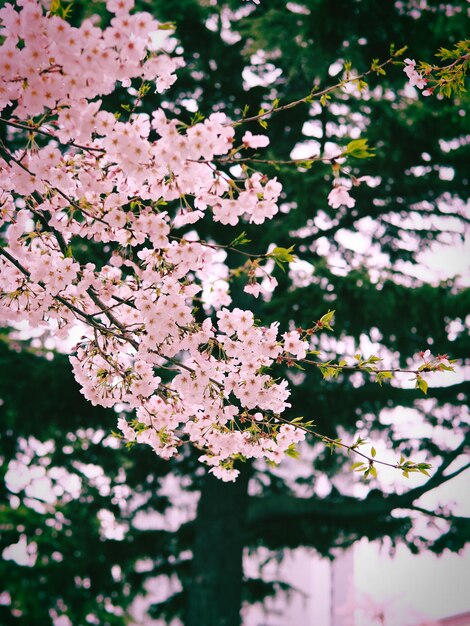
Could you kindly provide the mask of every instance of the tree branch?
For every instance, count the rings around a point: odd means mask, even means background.
[[[451,480],[470,468],[470,462],[448,475],[444,475],[445,469],[468,447],[468,435],[459,446],[448,454],[434,475],[423,485],[402,494],[387,494],[377,490],[372,490],[365,499],[361,500],[350,496],[339,495],[326,498],[311,497],[305,498],[283,495],[273,495],[262,497],[252,497],[248,513],[248,522],[250,526],[267,525],[271,522],[285,520],[286,522],[301,518],[318,517],[328,518],[336,520],[366,518],[388,515],[395,509],[402,508],[406,509],[413,508],[413,502],[426,493]]]

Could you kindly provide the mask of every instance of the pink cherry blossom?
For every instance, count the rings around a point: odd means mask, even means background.
[[[260,148],[266,147],[269,143],[269,138],[264,135],[253,135],[250,131],[246,131],[242,139],[244,146],[255,149]]]
[[[344,205],[350,208],[354,207],[356,200],[350,196],[348,191],[343,185],[338,185],[333,187],[328,196],[328,203],[331,207],[335,208],[339,208],[340,206]]]
[[[228,225],[261,224],[279,214],[282,183],[253,169],[236,180],[218,163],[236,150],[266,148],[269,137],[245,132],[240,140],[236,124],[220,111],[187,128],[161,107],[149,114],[140,112],[138,97],[131,113],[118,118],[102,104],[118,85],[127,88],[145,79],[159,94],[172,87],[183,59],[152,49],[152,34],[160,26],[149,13],[130,13],[134,0],[107,0],[111,21],[104,29],[94,17],[75,28],[57,16],[49,16],[40,1],[30,0],[0,9],[0,112],[10,106],[12,126],[25,137],[25,150],[0,157],[0,224],[4,232],[0,257],[0,322],[25,323],[64,338],[80,327],[81,339],[69,361],[84,398],[94,405],[119,408],[118,426],[123,439],[149,446],[165,460],[176,455],[187,441],[201,450],[201,459],[217,477],[231,482],[239,475],[232,464],[235,456],[280,462],[289,446],[303,440],[304,432],[278,420],[289,405],[289,382],[272,371],[275,361],[305,359],[309,344],[298,331],[282,332],[277,322],[263,327],[252,311],[231,307],[230,286],[231,272],[223,245],[201,240],[196,228],[202,219]],[[278,283],[271,274],[274,261],[267,256],[245,269],[245,293],[267,298]],[[81,263],[74,256],[82,243],[103,244],[101,264]],[[334,208],[356,204],[342,184],[333,187],[327,202]],[[42,134],[40,148],[32,149],[20,127],[28,120]],[[416,81],[414,61],[404,70]],[[161,367],[169,374],[164,382],[155,372]]]
[[[417,72],[416,67],[416,62],[413,60],[408,58],[404,60],[405,66],[403,70],[408,77],[410,86],[414,86],[418,88],[418,89],[422,89],[426,86],[427,82],[425,78],[421,74]]]

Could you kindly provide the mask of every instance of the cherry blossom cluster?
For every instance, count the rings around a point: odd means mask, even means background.
[[[416,61],[408,58],[404,60],[405,66],[403,70],[408,77],[410,86],[416,87],[422,91],[423,96],[428,96],[432,94],[432,90],[428,89],[425,89],[427,82],[426,78],[416,70]]]
[[[249,309],[231,308],[230,279],[236,272],[227,265],[225,246],[199,238],[196,223],[211,220],[230,227],[242,223],[260,224],[276,215],[282,191],[281,183],[247,166],[235,180],[230,172],[237,155],[268,146],[268,137],[248,131],[237,137],[237,124],[220,111],[188,126],[159,106],[149,114],[138,111],[141,100],[152,91],[159,95],[172,86],[183,61],[155,44],[160,25],[148,12],[133,13],[134,0],[106,0],[111,22],[103,29],[97,16],[76,27],[44,8],[40,0],[19,0],[0,9],[0,119],[14,148],[0,140],[0,324],[27,323],[63,340],[79,329],[83,335],[70,361],[83,395],[93,404],[115,408],[120,436],[130,444],[147,444],[164,459],[174,456],[186,442],[201,451],[200,459],[221,480],[234,480],[239,472],[233,466],[235,458],[261,458],[277,463],[303,438],[305,428],[287,423],[282,414],[290,406],[288,381],[279,377],[277,365],[306,360],[312,334],[328,326],[334,312],[327,313],[313,328],[282,331],[277,322],[264,327]],[[247,275],[246,294],[267,296],[278,284],[272,274],[275,265],[293,261],[292,250],[272,246],[263,254],[250,255],[237,274]],[[334,208],[356,204],[338,170],[327,202]],[[108,110],[106,103],[117,88],[134,104],[125,104],[122,112]],[[426,360],[419,372],[452,369],[444,356]],[[355,140],[341,155],[370,156],[365,140]],[[406,74],[420,89],[424,86],[413,61],[407,60]],[[83,262],[83,251],[100,249],[95,261]],[[353,186],[363,180],[350,176]],[[420,389],[426,384],[418,374]]]
[[[218,267],[225,267],[216,247],[200,240],[196,232],[178,237],[178,229],[207,218],[231,226],[243,221],[259,224],[277,214],[281,183],[256,172],[235,181],[217,167],[217,160],[234,153],[235,127],[223,113],[215,113],[188,128],[158,108],[150,115],[138,112],[138,100],[150,87],[160,94],[172,85],[182,61],[153,46],[153,35],[160,26],[149,13],[131,13],[133,0],[108,0],[107,7],[114,17],[104,30],[94,18],[75,28],[58,16],[47,13],[37,0],[23,0],[0,8],[0,113],[17,145],[24,138],[24,148],[14,151],[0,144],[0,224],[4,241],[0,251],[0,323],[25,322],[64,337],[81,322],[84,334],[70,363],[84,395],[92,403],[117,409],[119,430],[126,441],[149,444],[164,459],[175,455],[183,444],[191,441],[213,473],[224,480],[235,480],[234,457],[263,458],[276,462],[304,436],[302,431],[280,421],[279,416],[289,405],[288,381],[272,377],[270,367],[281,358],[305,358],[309,345],[297,330],[280,333],[277,323],[265,328],[257,324],[251,311],[230,308],[230,297],[226,288],[211,316],[201,320],[195,313],[195,298],[206,299]],[[102,99],[119,85],[137,95],[135,107],[125,119],[105,109]],[[81,242],[101,243],[108,257],[103,263],[80,263],[75,256]],[[267,145],[268,137],[245,132],[238,149],[256,149]],[[246,291],[258,296],[257,278],[267,276],[274,286],[268,265],[254,269]]]
[[[439,354],[436,356],[432,355],[429,349],[424,351],[419,352],[419,357],[423,360],[423,364],[419,366],[419,371],[423,372],[432,371],[454,371],[450,363],[454,362],[449,360],[449,356],[446,354]]]

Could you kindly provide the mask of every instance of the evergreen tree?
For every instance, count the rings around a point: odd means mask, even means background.
[[[362,498],[341,490],[336,478],[347,473],[353,459],[313,438],[292,476],[260,463],[240,465],[241,475],[235,483],[222,483],[202,469],[195,454],[185,450],[176,461],[165,462],[141,445],[129,449],[113,443],[114,412],[89,406],[79,394],[64,356],[19,339],[18,331],[3,334],[0,361],[0,393],[3,430],[0,453],[6,487],[0,511],[3,549],[23,538],[37,546],[34,568],[2,560],[0,578],[12,602],[0,606],[2,624],[47,624],[64,612],[74,624],[126,624],[132,603],[151,577],[162,575],[177,578],[169,598],[149,608],[154,617],[180,616],[186,626],[238,626],[242,599],[251,602],[276,592],[278,585],[243,577],[242,550],[263,546],[274,552],[306,545],[326,557],[364,537],[404,542],[411,550],[458,551],[468,542],[469,522],[449,512],[426,512],[428,519],[445,518],[448,529],[437,539],[421,537],[414,530],[414,516],[423,514],[418,498],[464,470],[451,467],[468,446],[467,406],[469,385],[461,381],[428,389],[426,402],[417,390],[386,384],[380,387],[365,375],[343,372],[333,380],[324,379],[317,367],[295,372],[289,420],[301,415],[315,422],[315,430],[331,438],[349,441],[366,432],[371,440],[385,438],[398,455],[410,458],[423,451],[434,466],[431,477],[401,493],[385,493],[372,475]],[[464,201],[468,194],[466,126],[468,95],[425,98],[406,87],[402,61],[368,73],[359,89],[289,108],[245,126],[254,133],[267,129],[271,144],[242,165],[256,167],[283,180],[285,210],[261,229],[246,225],[244,251],[258,253],[272,244],[288,249],[293,244],[303,271],[274,269],[279,285],[270,300],[254,300],[243,291],[247,279],[243,271],[232,287],[235,306],[252,307],[263,320],[311,328],[328,309],[336,309],[335,334],[313,336],[314,348],[333,361],[378,342],[383,353],[399,354],[402,367],[419,351],[427,348],[463,361],[470,345],[465,326],[470,294],[457,277],[440,282],[414,277],[420,254],[435,242],[458,244],[468,223]],[[161,104],[189,124],[194,116],[220,109],[235,119],[257,116],[261,108],[282,107],[336,83],[347,62],[353,75],[368,71],[375,58],[381,63],[390,56],[390,46],[409,46],[408,56],[429,61],[440,47],[450,48],[464,38],[465,1],[430,2],[422,9],[415,2],[337,1],[305,0],[294,3],[261,0],[260,6],[182,0],[176,4],[157,0],[150,7],[159,20],[176,22],[175,38],[187,63],[171,91],[162,96],[147,94],[141,105],[148,112]],[[350,192],[357,201],[353,209],[333,209],[326,200],[337,172],[337,155],[359,135],[377,152],[374,159],[348,161],[352,177],[371,176],[374,187],[362,182]],[[169,527],[146,529],[144,519],[178,510],[178,496],[170,497],[165,487],[174,478],[182,490],[201,495],[195,516],[185,516],[175,532]],[[431,427],[426,438],[408,437],[385,419],[389,408],[413,409],[416,418]],[[202,239],[230,244],[242,229],[211,223],[197,228]],[[106,107],[114,113],[130,101],[123,88],[109,96]],[[102,8],[75,2],[70,19],[78,21]],[[327,497],[316,496],[318,480],[327,474],[332,488]],[[40,498],[28,484],[49,477],[52,483]],[[82,249],[83,260],[100,259],[98,245]],[[357,233],[362,233],[368,248],[359,255],[355,247]],[[293,149],[307,143],[301,162],[293,163]],[[228,262],[235,272],[240,266],[240,256],[229,251]],[[326,155],[328,160],[320,164],[309,156]],[[71,475],[79,477],[80,485],[74,492]],[[406,510],[407,516],[394,517],[396,509]],[[137,8],[150,10],[145,1]]]

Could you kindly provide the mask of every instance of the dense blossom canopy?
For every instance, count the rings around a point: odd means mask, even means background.
[[[236,478],[233,458],[265,458],[276,463],[304,437],[303,431],[282,421],[281,414],[289,405],[288,381],[276,378],[270,369],[274,363],[307,357],[309,332],[298,329],[279,329],[278,322],[263,327],[249,310],[230,309],[229,276],[222,245],[200,239],[195,229],[182,238],[177,230],[205,219],[233,226],[241,222],[260,224],[277,214],[282,187],[277,179],[240,168],[230,176],[217,165],[242,151],[267,147],[268,136],[238,131],[236,123],[220,111],[187,127],[158,107],[151,115],[137,112],[139,103],[151,87],[161,94],[171,87],[183,62],[155,44],[159,24],[149,13],[131,13],[132,0],[109,0],[110,25],[103,29],[91,18],[75,28],[34,0],[24,0],[0,9],[1,60],[0,111],[8,111],[11,136],[27,134],[28,142],[23,150],[0,149],[0,224],[6,232],[0,259],[0,320],[5,323],[27,322],[64,338],[80,323],[83,335],[70,363],[84,395],[91,403],[114,408],[120,413],[118,425],[124,439],[149,444],[162,458],[172,457],[187,440],[203,451],[200,459],[212,467],[213,473],[227,481]],[[248,268],[245,292],[255,297],[276,287],[270,269],[273,259],[291,261],[290,250],[274,249]],[[118,84],[135,96],[135,106],[122,118],[105,109],[102,101]],[[81,241],[101,242],[108,257],[104,264],[80,263],[75,256]],[[340,178],[327,198],[332,207],[353,207],[355,202]],[[409,59],[405,71],[419,88],[425,83]],[[135,408],[137,419],[130,422],[124,414]],[[167,373],[165,380],[155,373],[156,368]]]
[[[85,395],[93,404],[137,408],[137,422],[132,428],[122,416],[117,423],[127,440],[147,443],[165,458],[173,456],[186,437],[206,453],[200,458],[213,466],[216,475],[232,479],[237,471],[222,467],[234,454],[279,460],[283,452],[304,435],[285,423],[270,429],[242,430],[235,426],[235,417],[263,421],[267,412],[280,415],[287,405],[289,392],[286,380],[276,381],[265,370],[284,352],[303,358],[309,345],[293,330],[279,337],[278,325],[257,326],[251,312],[223,307],[217,313],[217,326],[209,316],[200,324],[193,314],[193,299],[207,282],[216,281],[206,296],[229,306],[224,272],[216,246],[198,241],[197,235],[182,240],[172,233],[180,227],[206,218],[233,225],[244,219],[259,224],[276,214],[281,183],[257,173],[235,182],[216,169],[213,161],[228,154],[234,147],[235,129],[223,113],[214,113],[206,120],[183,130],[176,119],[169,119],[160,108],[150,117],[133,111],[124,122],[102,108],[101,98],[110,93],[118,82],[130,88],[132,80],[153,81],[159,94],[172,85],[180,60],[164,52],[152,51],[152,36],[160,25],[147,12],[128,15],[133,3],[109,1],[106,6],[115,16],[103,31],[89,19],[76,29],[58,16],[45,15],[39,2],[27,1],[18,10],[8,3],[0,12],[2,42],[1,110],[10,106],[17,125],[42,115],[40,130],[51,138],[41,149],[32,142],[24,154],[2,154],[1,167],[2,224],[8,224],[4,253],[1,259],[1,320],[12,323],[26,320],[33,326],[44,326],[63,337],[78,320],[85,322],[84,335],[71,365]],[[119,244],[102,267],[75,261],[72,237]],[[240,149],[266,146],[268,138],[245,132]],[[166,385],[154,372],[154,366],[173,365],[176,375]],[[179,199],[181,208],[173,215],[164,209],[166,202]],[[246,291],[260,290],[256,277]]]

